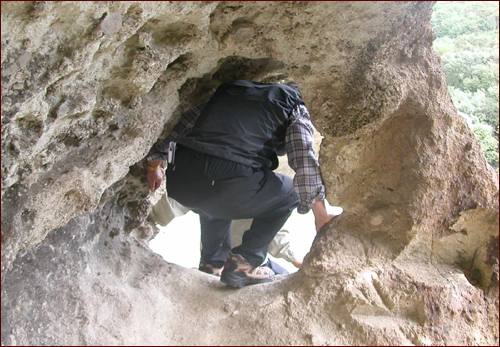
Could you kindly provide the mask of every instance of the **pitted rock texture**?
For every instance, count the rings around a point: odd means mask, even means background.
[[[498,176],[488,164],[471,132],[452,106],[438,58],[431,48],[434,36],[430,24],[433,2],[44,2],[2,1],[2,345],[487,345],[498,344]],[[345,210],[318,234],[300,272],[279,278],[273,283],[235,289],[225,287],[215,277],[163,261],[146,246],[158,230],[145,219],[161,192],[150,194],[145,180],[144,159],[154,142],[168,133],[181,114],[224,82],[236,79],[275,81],[290,77],[297,81],[318,131],[324,136],[319,155],[329,203],[342,206]]]

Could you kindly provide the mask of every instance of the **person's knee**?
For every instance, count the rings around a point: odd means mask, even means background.
[[[299,199],[294,189],[292,189],[292,191],[289,196],[290,206],[291,210],[295,209],[299,204]]]
[[[283,196],[283,206],[286,208],[287,212],[291,213],[299,204],[299,199],[297,194],[292,184],[292,188],[287,192]]]
[[[299,199],[293,185],[293,180],[290,176],[283,175],[283,188],[282,192],[284,196],[286,196],[288,204],[292,209],[298,206],[299,202]]]
[[[277,174],[278,178],[282,181],[281,194],[283,196],[287,196],[291,194],[295,193],[293,182],[293,180],[291,177],[281,174]]]

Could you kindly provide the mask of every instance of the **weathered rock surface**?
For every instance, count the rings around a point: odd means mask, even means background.
[[[433,2],[2,2],[2,345],[487,345],[498,344],[498,177],[487,164],[474,137],[451,103],[438,57],[431,49],[433,34],[429,24]],[[272,283],[235,290],[225,287],[214,277],[163,261],[146,246],[157,230],[145,220],[157,196],[149,194],[143,171],[144,158],[155,141],[166,134],[180,114],[223,82],[235,79],[280,78],[290,76],[298,82],[315,124],[324,137],[320,156],[329,202],[343,207],[345,211],[318,235],[301,271]]]

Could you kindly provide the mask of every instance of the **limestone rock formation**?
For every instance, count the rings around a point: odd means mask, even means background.
[[[430,24],[433,2],[159,2],[111,1],[100,2],[2,1],[2,162],[2,345],[476,345],[498,344],[498,176],[487,164],[478,144],[450,100],[438,57],[432,50],[433,33]],[[161,193],[150,195],[144,176],[144,159],[154,142],[167,134],[181,113],[215,89],[220,83],[236,79],[278,80],[289,76],[298,82],[317,128],[324,137],[320,157],[329,202],[344,207],[344,212],[318,234],[301,271],[270,284],[234,289],[225,287],[215,277],[165,262],[146,245],[158,230],[145,219]]]

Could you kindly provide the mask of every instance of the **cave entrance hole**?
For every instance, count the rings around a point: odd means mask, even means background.
[[[201,100],[209,96],[220,84],[240,79],[253,80],[265,82],[278,82],[286,79],[290,76],[283,63],[268,58],[252,59],[236,56],[232,56],[221,60],[216,69],[200,78],[188,79],[179,90],[180,105],[171,119],[178,119],[180,115]],[[193,212],[174,208],[174,215],[167,217],[168,223],[164,226],[156,224],[160,231],[149,243],[150,248],[164,258],[167,262],[172,263],[188,268],[198,268],[200,257],[200,226],[199,217]],[[297,260],[301,261],[309,251],[316,235],[313,211],[302,215],[294,211],[279,233],[281,240],[278,247],[283,250],[277,254],[278,257],[268,254],[269,258],[285,268],[291,274],[299,269],[281,256],[293,253]],[[248,229],[251,220],[233,222],[232,229],[232,241],[233,247],[240,244],[243,232]],[[280,164],[276,171],[293,177],[294,173],[288,165],[287,156],[279,157]],[[318,156],[322,136],[316,131],[314,140],[315,144],[314,149]],[[332,206],[326,203],[329,213],[337,215],[342,213],[342,207]],[[181,57],[170,65],[185,64],[188,57]],[[167,124],[162,135],[164,138],[172,128],[172,124]],[[164,195],[162,204],[169,203]]]
[[[193,212],[174,207],[174,214],[171,221],[165,226],[158,224],[156,225],[160,231],[149,243],[150,248],[156,253],[162,256],[165,261],[189,268],[198,268],[201,248],[200,238],[201,234],[199,216]],[[279,233],[276,240],[278,253],[270,251],[268,257],[291,273],[297,272],[298,268],[290,262],[293,258],[301,262],[309,251],[316,235],[314,215],[311,210],[306,214],[299,214],[295,209]],[[235,247],[241,243],[243,232],[247,230],[251,223],[250,219],[240,221],[233,221],[232,228],[232,246]],[[276,172],[288,174],[291,170],[285,157],[280,157],[280,165]],[[340,206],[331,206],[326,202],[329,213],[337,215],[342,214],[343,210]],[[166,197],[162,197],[162,203],[166,204]],[[176,202],[170,201],[174,206]]]

